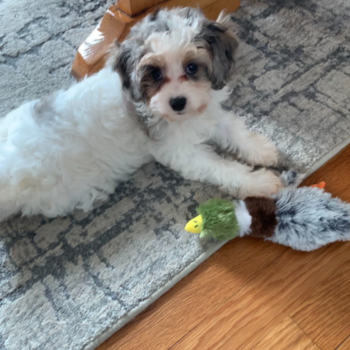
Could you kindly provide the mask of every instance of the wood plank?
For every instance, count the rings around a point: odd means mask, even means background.
[[[139,14],[148,9],[155,6],[160,3],[164,1],[165,0],[117,0],[117,5],[119,9],[130,16],[134,16]]]
[[[329,278],[339,266],[350,263],[350,242],[337,243],[310,253],[305,253],[288,250],[272,264],[265,269],[247,285],[242,288],[225,303],[197,326],[176,344],[172,349],[229,349],[233,343],[237,349],[250,349],[265,337],[270,331],[311,294],[318,282]]]
[[[303,185],[310,185],[322,181],[326,181],[326,191],[329,192],[343,200],[350,202],[350,182],[349,178],[350,162],[350,145],[346,147],[332,158],[319,169],[308,177],[303,183]]]
[[[286,349],[309,350],[318,350],[319,348],[312,341],[293,321],[290,317],[287,317],[272,330],[259,344],[255,346],[252,350],[279,350]]]
[[[73,62],[71,70],[71,74],[78,80],[80,80],[87,75],[93,74],[100,70],[104,66],[106,53],[107,53],[109,48],[115,40],[122,41],[128,33],[130,28],[134,23],[133,19],[124,14],[115,6],[111,6],[103,17],[100,23],[84,42],[80,45]]]
[[[345,342],[341,343],[339,347],[337,347],[337,350],[349,350],[350,348],[350,335],[343,341]]]
[[[305,333],[322,349],[334,349],[340,344],[350,335],[350,265],[344,262],[332,275],[317,286],[312,294],[291,313],[292,318]]]
[[[205,318],[209,312],[214,310],[241,287],[248,283],[251,278],[262,270],[284,252],[287,248],[253,239],[240,239],[227,244],[176,285],[167,293],[155,302],[142,314],[115,334],[97,349],[99,350],[146,349],[167,349]]]
[[[231,13],[237,10],[240,6],[240,0],[217,0],[217,1],[211,4],[210,4],[203,8],[203,12],[206,17],[212,20],[218,19],[217,18],[222,10],[223,10],[227,13]]]

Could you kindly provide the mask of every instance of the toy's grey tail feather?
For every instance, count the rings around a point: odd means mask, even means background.
[[[295,188],[302,182],[305,177],[305,174],[300,174],[293,170],[287,170],[289,171],[285,171],[280,174],[280,178],[283,185],[286,188],[290,187]]]
[[[272,237],[267,239],[274,242],[285,245],[297,250],[307,251],[311,251],[333,242],[350,240],[350,204],[344,202],[337,198],[333,198],[329,193],[317,188],[303,187],[297,189],[289,188],[284,189],[273,197],[277,206],[276,214],[277,224]]]

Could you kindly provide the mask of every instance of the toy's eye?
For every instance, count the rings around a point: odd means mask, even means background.
[[[186,72],[189,74],[195,74],[198,70],[198,65],[194,63],[189,63],[191,64],[188,64],[186,68]]]
[[[194,226],[195,228],[199,226],[197,225]]]
[[[161,69],[156,68],[151,72],[153,73],[151,73],[154,80],[157,81],[161,80],[162,78],[162,74],[160,70]]]

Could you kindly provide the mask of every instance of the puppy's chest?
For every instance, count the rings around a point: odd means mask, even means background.
[[[172,139],[176,139],[179,143],[183,143],[200,144],[205,143],[211,140],[215,133],[217,126],[217,121],[207,118],[196,118],[180,125],[178,125],[170,130],[168,137]]]

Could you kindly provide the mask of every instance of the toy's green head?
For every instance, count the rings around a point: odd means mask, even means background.
[[[211,237],[222,240],[231,239],[235,238],[239,229],[237,220],[234,209],[234,205],[231,201],[220,199],[211,199],[197,208],[199,216],[191,220],[186,226],[186,230],[193,233],[200,233],[200,237]]]

